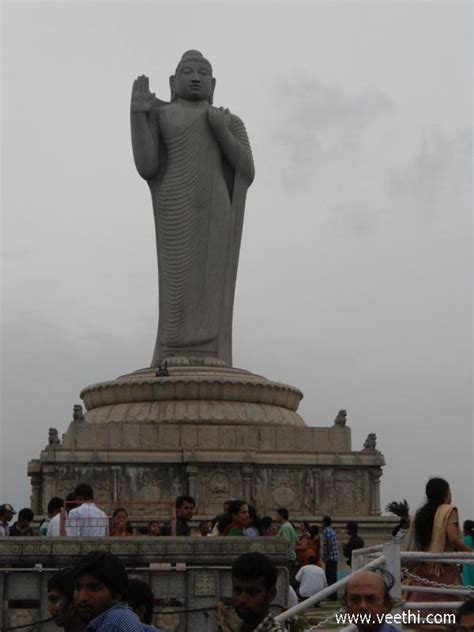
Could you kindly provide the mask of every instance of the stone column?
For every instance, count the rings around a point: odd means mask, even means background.
[[[320,511],[321,498],[320,497],[320,487],[321,473],[319,468],[314,468],[312,469],[314,484],[314,512],[317,513]]]
[[[42,479],[41,474],[37,473],[31,475],[31,497],[30,495],[31,509],[35,515],[41,514],[43,513],[41,493],[41,483]]]
[[[382,473],[378,467],[377,469],[369,469],[370,491],[370,510],[369,508],[370,515],[381,515],[380,500],[380,480]]]
[[[253,471],[253,467],[249,465],[245,465],[242,467],[243,483],[243,498],[248,502],[251,498],[251,482]]]
[[[56,495],[55,484],[55,472],[48,469],[44,470],[43,473],[42,498],[41,497],[42,503],[46,505],[52,497]],[[41,510],[46,510],[46,507],[42,507]]]
[[[120,471],[120,467],[113,467],[111,468],[112,472],[112,500],[115,504],[118,500],[122,501],[122,499],[119,499],[119,485]]]
[[[188,478],[188,494],[194,498],[197,505],[198,501],[196,497],[196,479],[198,471],[198,467],[195,465],[187,465],[186,469],[186,473]]]

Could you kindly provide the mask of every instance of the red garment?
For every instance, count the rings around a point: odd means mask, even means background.
[[[222,533],[223,536],[232,535],[240,535],[244,536],[245,535],[244,530],[240,524],[241,523],[235,522],[237,521],[233,521],[227,525]],[[234,529],[239,531],[239,533],[228,534],[231,529]]]

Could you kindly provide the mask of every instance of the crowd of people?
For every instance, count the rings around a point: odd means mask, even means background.
[[[290,520],[289,511],[285,508],[277,509],[274,516],[259,516],[255,507],[242,500],[230,499],[224,503],[222,512],[210,521],[201,521],[198,526],[198,535],[203,536],[283,537],[289,544],[289,567],[292,586],[298,590],[301,599],[337,581],[337,567],[339,559],[339,549],[337,537],[330,517],[324,516],[321,526],[304,521],[296,527]],[[7,525],[16,513],[10,504],[0,505],[0,536],[27,536],[40,535],[48,537],[66,536],[71,537],[123,537],[140,535],[149,536],[191,536],[190,522],[193,518],[196,506],[195,500],[189,495],[179,496],[176,500],[172,519],[163,523],[151,520],[146,527],[134,527],[130,521],[127,508],[117,507],[110,518],[94,503],[94,492],[89,484],[81,483],[64,500],[54,496],[49,502],[47,508],[48,515],[35,531],[31,526],[34,516],[30,509],[22,509],[18,514],[18,520],[11,526]],[[343,547],[343,551],[349,562],[353,550],[364,546],[363,540],[357,536],[358,524],[350,521],[347,525],[349,540]],[[338,599],[335,592],[329,599]]]
[[[149,584],[138,578],[128,576],[125,566],[118,557],[108,552],[99,551],[86,554],[74,567],[62,569],[52,575],[48,582],[48,611],[55,624],[67,632],[161,632],[152,625],[155,599]],[[241,622],[239,631],[256,630],[263,632],[283,632],[287,628],[276,622],[270,611],[270,606],[277,594],[278,569],[270,558],[258,552],[242,554],[232,564],[233,605]]]
[[[280,537],[288,541],[290,583],[288,597],[290,605],[314,595],[337,581],[339,557],[339,542],[330,517],[324,516],[320,525],[303,521],[296,525],[291,522],[288,508],[278,508],[273,516],[259,516],[256,508],[242,500],[230,499],[224,503],[222,512],[211,520],[198,523],[198,535],[202,537]],[[190,525],[196,509],[196,502],[189,494],[177,497],[171,518],[164,522],[150,521],[146,527],[132,525],[126,507],[117,507],[109,518],[95,503],[91,485],[81,483],[64,499],[53,497],[48,504],[48,515],[35,530],[32,526],[34,514],[28,507],[16,512],[9,503],[0,505],[0,537],[41,535],[46,537],[67,536],[71,537],[188,536],[192,535]],[[96,570],[106,562],[113,567],[121,562],[101,552],[104,561],[95,567],[98,557],[86,556],[75,569],[60,571],[50,579],[50,612],[55,622],[62,621],[65,612],[69,613],[68,623],[61,626],[74,632],[87,628],[89,632],[110,629],[102,626],[123,615],[127,632],[146,630],[151,620],[153,596],[148,585],[134,581],[117,584],[118,570],[112,582],[105,570]],[[411,519],[404,515],[394,533],[402,541],[402,549],[435,553],[474,550],[474,520],[465,520],[461,535],[458,511],[453,504],[449,484],[442,478],[431,478],[426,485],[426,501]],[[243,557],[242,566],[233,566],[234,597],[237,612],[243,621],[243,630],[254,630],[249,624],[266,622],[259,632],[283,629],[271,617],[268,607],[275,595],[276,576],[271,568],[272,561],[259,554],[249,554],[250,558]],[[439,601],[439,593],[409,591],[411,586],[433,584],[461,585],[474,586],[474,566],[466,564],[461,570],[458,565],[424,561],[415,564],[404,584],[407,603]],[[370,601],[365,595],[372,594],[372,605],[379,603],[381,609],[389,607],[390,582],[376,574],[368,571],[353,577],[347,585],[344,598],[347,611],[357,611],[361,602]],[[351,565],[353,551],[364,547],[364,541],[358,534],[358,524],[352,520],[345,525],[348,538],[341,548],[347,564]],[[259,582],[260,614],[252,613],[253,603],[246,591],[245,582]],[[99,591],[97,584],[103,584],[100,590],[109,597],[100,602],[105,609],[99,612],[91,595]],[[467,621],[471,621],[474,614],[466,605],[463,611]],[[447,595],[442,600],[459,601],[459,595]],[[327,599],[337,599],[337,592],[333,592]],[[141,621],[141,628],[136,628],[138,617]]]

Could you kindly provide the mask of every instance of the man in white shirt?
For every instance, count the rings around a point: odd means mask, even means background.
[[[63,537],[66,535],[65,524],[67,520],[67,516],[71,510],[77,506],[75,500],[74,493],[69,493],[66,497],[63,505],[60,509],[57,514],[52,517],[48,525],[46,535],[48,537]]]
[[[308,564],[300,568],[295,578],[298,583],[299,581],[299,596],[304,599],[314,595],[327,587],[327,582],[325,572],[317,564],[317,559],[314,555],[308,558]]]
[[[107,515],[94,504],[93,491],[91,486],[83,483],[76,486],[74,493],[75,499],[79,506],[70,511],[66,523],[66,535],[72,537],[104,537],[109,535],[109,521]]]

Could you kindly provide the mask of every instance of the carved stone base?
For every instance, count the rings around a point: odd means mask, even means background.
[[[378,451],[351,453],[350,428],[337,426],[326,428],[267,426],[195,424],[168,424],[124,422],[94,423],[72,421],[61,445],[50,446],[42,452],[39,460],[30,462],[29,472],[34,486],[33,506],[38,513],[44,510],[49,499],[56,494],[63,497],[79,482],[90,482],[100,504],[107,511],[125,505],[133,516],[152,516],[169,517],[172,502],[179,494],[190,494],[196,498],[198,514],[209,518],[220,512],[224,501],[229,498],[242,498],[255,505],[261,514],[272,514],[278,506],[286,506],[295,520],[325,514],[334,516],[349,515],[367,516],[380,514],[378,483],[384,459]]]

